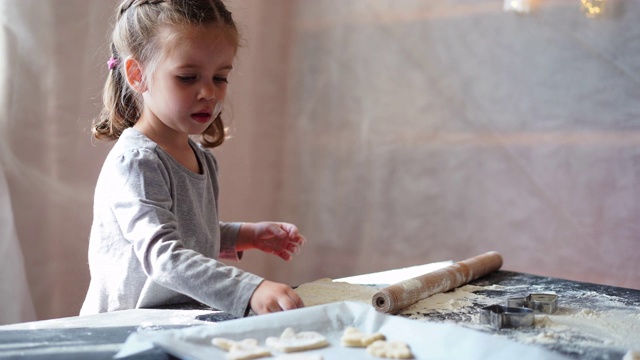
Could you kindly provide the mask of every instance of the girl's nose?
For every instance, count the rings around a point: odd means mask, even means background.
[[[216,89],[214,85],[212,84],[206,84],[201,88],[200,95],[201,99],[207,100],[208,101],[215,100],[216,98]]]

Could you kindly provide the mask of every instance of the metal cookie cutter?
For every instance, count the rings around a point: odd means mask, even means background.
[[[558,296],[554,294],[531,294],[525,297],[511,298],[507,299],[507,307],[513,307],[526,308],[531,309],[539,313],[553,314],[557,309],[557,302]]]
[[[480,322],[491,326],[496,329],[506,328],[527,327],[532,327],[534,323],[534,311],[530,309],[521,307],[508,307],[500,305],[491,305],[481,309],[480,316]]]

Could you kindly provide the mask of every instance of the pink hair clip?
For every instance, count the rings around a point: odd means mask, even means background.
[[[112,70],[119,65],[119,59],[115,58],[116,57],[111,57],[108,61],[107,63],[109,70]]]

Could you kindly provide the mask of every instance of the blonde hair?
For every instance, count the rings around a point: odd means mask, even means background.
[[[123,0],[117,10],[111,45],[112,58],[116,64],[110,71],[103,90],[103,108],[96,122],[92,128],[92,133],[95,138],[102,140],[116,140],[126,128],[133,126],[141,115],[142,107],[142,97],[130,87],[125,78],[124,59],[131,56],[144,66],[146,74],[150,74],[161,56],[159,36],[167,26],[179,27],[186,25],[216,25],[238,46],[239,38],[238,31],[231,14],[220,0]],[[215,147],[223,144],[226,134],[221,115],[218,115],[207,129],[202,133],[201,144],[206,147]]]

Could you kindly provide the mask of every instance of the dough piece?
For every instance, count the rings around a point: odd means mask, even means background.
[[[323,358],[321,355],[313,354],[303,354],[297,353],[299,354],[282,354],[275,358],[275,360],[323,360]]]
[[[217,337],[212,339],[212,344],[222,349],[222,350],[229,351],[232,345],[236,343],[237,342],[226,338],[221,338]],[[253,339],[245,339],[244,342],[249,343],[254,343],[254,341],[257,346],[257,340]]]
[[[640,350],[638,350],[630,349],[624,356],[622,360],[640,360]]]
[[[381,333],[367,334],[363,333],[356,328],[352,327],[347,327],[344,332],[341,341],[344,346],[351,347],[366,347],[374,342],[378,340],[385,340],[385,336]]]
[[[280,337],[268,337],[266,340],[266,345],[283,352],[293,352],[302,351],[320,348],[330,345],[324,336],[316,332],[310,331],[295,333],[293,328],[290,327],[285,329]]]
[[[344,301],[352,301],[361,302],[370,305],[373,297],[380,289],[369,286],[345,283],[346,282],[335,282],[330,279],[321,279],[298,286],[295,290],[302,299],[306,307]]]
[[[399,341],[394,341],[388,342],[384,340],[378,340],[369,345],[366,349],[367,353],[379,357],[395,359],[412,359],[413,355],[410,350],[407,344],[403,342]]]
[[[269,356],[271,356],[271,351],[258,345],[258,340],[249,338],[239,341],[235,341],[224,338],[212,338],[212,344],[228,352],[225,358],[232,360],[241,360],[254,359]]]

